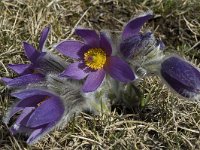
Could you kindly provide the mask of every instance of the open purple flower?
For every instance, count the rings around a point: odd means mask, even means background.
[[[20,112],[22,112],[17,117],[16,121],[14,123],[10,128],[10,132],[13,134],[22,133],[28,134],[27,144],[31,144],[35,142],[43,135],[53,128],[61,119],[64,113],[64,106],[62,100],[57,96],[47,91],[36,89],[29,89],[20,92],[14,93],[11,95],[13,96],[19,99],[20,99],[9,111],[6,118],[4,120],[5,123],[8,124],[10,119],[14,116]]]
[[[161,67],[160,74],[163,80],[177,93],[184,97],[189,98],[196,100],[200,100],[200,71],[192,65],[186,61],[180,58],[175,56],[170,56],[172,57],[169,57],[162,62]]]
[[[44,80],[46,72],[45,69],[49,66],[45,64],[47,64],[48,60],[45,58],[47,57],[46,54],[44,46],[46,42],[46,40],[50,30],[50,27],[47,27],[43,29],[40,37],[38,50],[37,50],[30,44],[26,42],[23,42],[23,46],[25,51],[25,54],[27,57],[31,62],[30,64],[9,64],[8,67],[18,74],[20,75],[20,76],[13,79],[7,78],[2,78],[2,79],[7,86],[11,87],[15,87],[24,86],[30,83],[34,83],[39,82]]]
[[[131,81],[135,79],[135,77],[131,69],[128,64],[119,58],[115,56],[111,56],[112,52],[112,47],[108,39],[104,33],[100,33],[100,35],[97,34],[94,30],[84,29],[77,29],[76,28],[75,33],[83,38],[84,42],[84,43],[80,41],[69,41],[71,40],[61,42],[56,48],[58,51],[65,55],[78,60],[79,61],[71,64],[70,64],[62,74],[62,76],[66,76],[71,78],[80,80],[81,79],[87,78],[82,88],[83,92],[88,92],[95,91],[101,84],[106,74],[106,71],[113,78],[122,82],[127,82]]]
[[[40,64],[40,62],[39,60],[47,53],[43,51],[45,50],[44,46],[46,42],[48,34],[49,34],[50,28],[51,27],[47,27],[43,29],[40,37],[38,50],[36,49],[30,44],[26,42],[23,42],[23,46],[25,51],[25,54],[29,60],[30,60],[31,64],[10,64],[7,66],[18,74],[21,75],[29,74],[34,72],[36,68],[38,68]]]
[[[144,34],[141,34],[140,31],[145,22],[146,22],[153,17],[152,13],[150,12],[147,13],[141,16],[135,18],[129,21],[125,27],[122,33],[121,41],[120,46],[120,50],[122,54],[125,58],[133,57],[138,54],[136,53],[141,53],[144,55],[148,53],[151,49],[152,46],[160,46],[161,51],[163,48],[164,50],[164,45],[162,41],[156,40],[151,32],[148,32]]]

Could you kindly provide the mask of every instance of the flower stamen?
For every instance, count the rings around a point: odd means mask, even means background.
[[[85,54],[84,52],[84,60],[86,65],[92,69],[97,70],[103,68],[103,67],[106,62],[106,53],[100,48],[91,48],[93,49],[89,49]]]

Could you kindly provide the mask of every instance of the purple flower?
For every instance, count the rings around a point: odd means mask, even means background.
[[[144,55],[146,55],[149,51],[153,50],[150,48],[153,46],[160,46],[161,51],[163,48],[164,50],[164,45],[162,41],[158,40],[155,39],[153,34],[150,32],[144,33],[146,34],[141,34],[140,31],[145,22],[146,22],[154,16],[150,12],[135,18],[129,21],[125,27],[122,33],[121,41],[120,46],[120,50],[122,54],[125,58],[132,57],[133,57],[139,53],[141,53]]]
[[[60,63],[59,63],[54,60],[53,59],[52,61],[53,57],[50,57],[45,51],[44,45],[45,45],[50,29],[50,27],[47,27],[43,29],[40,37],[38,50],[37,50],[30,44],[26,42],[23,42],[23,46],[25,51],[25,54],[30,61],[32,63],[28,64],[9,64],[8,67],[18,74],[20,75],[20,76],[13,79],[7,78],[2,78],[2,80],[7,86],[11,87],[15,87],[24,86],[30,83],[36,83],[44,80],[45,79],[45,75],[49,70],[53,72],[54,70],[54,72],[61,68],[62,72],[64,69],[65,68],[61,66]]]
[[[43,135],[53,128],[61,119],[64,113],[64,106],[62,100],[57,96],[47,91],[36,89],[29,89],[20,92],[14,93],[11,95],[13,96],[19,99],[20,99],[9,111],[6,118],[4,120],[5,123],[8,124],[10,119],[20,112],[20,115],[18,115],[16,120],[12,126],[10,127],[10,131],[12,134],[23,133],[28,134],[27,144],[31,144],[35,142]]]
[[[80,41],[69,41],[71,40],[61,42],[56,48],[58,51],[65,55],[78,60],[79,61],[71,64],[70,64],[62,74],[62,76],[66,76],[75,79],[79,80],[84,78],[87,77],[87,78],[82,88],[83,92],[88,92],[95,91],[101,84],[105,76],[106,72],[113,78],[122,82],[127,82],[131,81],[135,79],[135,77],[131,69],[126,62],[125,62],[116,56],[111,56],[112,52],[112,48],[110,43],[107,37],[104,33],[100,33],[100,35],[97,34],[94,30],[84,29],[76,29],[75,33],[83,38],[84,42],[84,43]]]
[[[36,68],[39,68],[40,62],[39,60],[46,54],[44,46],[46,42],[48,34],[49,34],[50,28],[51,27],[47,27],[43,29],[40,37],[38,50],[37,50],[30,44],[26,42],[23,42],[23,46],[25,51],[25,54],[29,60],[30,60],[31,64],[10,64],[7,66],[18,74],[21,75],[29,74],[34,72]]]
[[[163,80],[177,93],[184,97],[193,99],[198,100],[199,100],[200,96],[200,71],[192,65],[186,61],[180,58],[175,56],[171,56],[162,62],[161,67],[160,74]]]

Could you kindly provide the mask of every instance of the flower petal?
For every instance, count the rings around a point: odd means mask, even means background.
[[[10,64],[7,66],[18,74],[20,75],[30,73],[32,72],[31,68],[32,70],[31,66],[33,65],[29,64]]]
[[[67,67],[63,73],[62,72],[61,76],[65,76],[70,77],[70,78],[79,80],[85,78],[88,74],[89,73],[85,71],[84,68],[85,67],[82,63],[78,62],[74,62],[76,63],[73,63],[67,66]]]
[[[43,51],[45,43],[46,43],[47,37],[49,33],[50,29],[50,27],[45,27],[42,31],[39,42],[39,51]]]
[[[120,44],[120,50],[123,56],[126,58],[134,56],[135,53],[139,50],[141,46],[140,44],[142,40],[142,35],[138,34],[140,35],[133,35],[132,37],[122,41]]]
[[[191,98],[197,96],[199,93],[200,95],[200,71],[198,70],[193,66],[184,60],[180,58],[173,56],[163,61],[163,62],[161,65],[161,76],[170,87],[178,93],[184,97]]]
[[[70,56],[69,57],[77,59],[80,58],[79,53],[79,52],[84,45],[85,44],[79,41],[64,41],[62,42],[56,46],[56,48],[58,51],[66,56]]]
[[[35,107],[47,97],[47,95],[33,95],[35,96],[28,97],[19,101],[16,105],[15,107],[20,107],[24,108],[29,107]],[[46,94],[45,92],[44,94]]]
[[[26,108],[33,108],[31,107],[35,108],[40,102],[44,100],[46,96],[42,95],[34,95],[36,96],[32,96],[21,100],[15,104],[11,108],[7,114],[4,120],[5,123],[8,123],[11,117],[13,117],[13,115],[14,115],[18,112]]]
[[[22,100],[23,99],[29,98],[35,96],[55,96],[53,94],[44,90],[38,89],[27,89],[29,90],[24,90],[17,92],[11,93],[11,96],[15,97]]]
[[[29,134],[31,129],[25,126],[26,125],[29,118],[33,111],[34,111],[35,107],[28,107],[24,108],[22,112],[18,117],[14,124],[9,128],[9,131],[14,135],[18,133],[24,133]]]
[[[112,54],[112,47],[110,41],[106,35],[105,33],[100,33],[100,46],[104,51],[105,49],[105,51],[108,57],[109,56]]]
[[[8,82],[7,81],[7,86],[12,87],[16,87],[25,86],[31,83],[36,83],[44,80],[44,75],[40,74],[28,74],[18,77],[15,78]]]
[[[84,45],[78,53],[78,55],[79,55],[81,60],[85,59],[84,58],[84,57],[85,51],[86,53],[89,49],[93,48],[92,47],[88,45]]]
[[[1,78],[0,77],[0,81],[4,82],[5,86],[6,85],[11,81],[13,80],[13,79],[5,77]]]
[[[27,126],[32,128],[36,127],[52,122],[57,122],[62,116],[64,112],[64,106],[61,100],[61,99],[56,96],[55,96],[47,99],[43,102],[41,104],[32,114],[29,119],[27,123]]]
[[[82,88],[83,92],[91,92],[96,90],[101,84],[104,78],[106,73],[105,72],[103,69],[102,70],[98,70],[94,72],[91,72],[88,76]]]
[[[34,107],[26,107],[19,116],[16,121],[15,124],[16,125],[20,126],[20,124],[22,121],[23,120],[36,108]]]
[[[144,23],[149,20],[149,19],[153,17],[152,13],[148,12],[150,13],[146,13],[145,15],[141,16],[138,17],[133,19],[132,21],[131,19],[125,27],[122,34],[122,39],[124,40],[134,35],[137,35],[139,32]]]
[[[78,28],[75,30],[75,34],[77,34],[77,35],[82,37],[86,44],[87,44],[93,47],[94,48],[98,48],[99,46],[99,36],[96,32],[95,30],[88,29],[84,29]]]
[[[154,47],[158,47],[157,41],[152,33],[153,32],[148,32],[144,34],[142,34],[134,35],[127,39],[122,41],[120,45],[120,50],[124,57],[128,58],[136,56],[136,55],[145,56],[151,52],[153,48]]]
[[[104,68],[110,75],[112,77],[117,80],[121,81],[122,82],[129,82],[135,79],[135,76],[133,72],[127,63],[122,60],[119,58],[115,56],[111,56]]]
[[[49,123],[49,124],[41,126],[40,128],[36,128],[30,135],[26,142],[28,143],[26,144],[34,144],[38,139],[39,141],[40,137],[44,136],[45,132],[46,133],[53,128],[54,125],[55,127],[55,123]]]
[[[33,46],[26,42],[23,42],[24,50],[25,50],[25,54],[31,62],[35,62],[40,54]]]
[[[37,139],[42,133],[44,129],[42,128],[38,128],[40,129],[35,129],[31,134],[27,140],[27,142],[26,140],[27,144],[31,144],[37,140]]]

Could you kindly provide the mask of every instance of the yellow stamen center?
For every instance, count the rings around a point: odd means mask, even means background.
[[[89,49],[85,54],[84,52],[84,60],[86,65],[91,68],[95,70],[97,70],[103,68],[104,65],[106,61],[106,53],[100,48],[91,48],[93,49]]]

